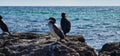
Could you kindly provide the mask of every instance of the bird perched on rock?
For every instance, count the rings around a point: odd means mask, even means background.
[[[71,27],[71,23],[66,17],[66,13],[62,13],[61,15],[62,19],[61,17],[61,24],[60,22],[61,26],[61,27],[63,31],[64,35],[66,35],[66,33],[70,32]]]
[[[62,41],[60,40],[65,39],[66,41],[66,39],[62,31],[55,25],[56,21],[56,19],[52,17],[50,17],[49,20],[48,24],[50,31],[52,35],[58,38],[58,40]]]
[[[7,25],[3,22],[2,17],[0,14],[0,28],[2,29],[3,33],[3,34],[7,32],[10,36],[11,34],[8,29]]]

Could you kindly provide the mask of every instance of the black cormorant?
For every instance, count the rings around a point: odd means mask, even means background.
[[[0,16],[0,27],[2,30],[4,34],[5,32],[9,33],[10,36],[11,34],[8,29],[7,25],[2,21],[2,16]]]
[[[62,13],[61,16],[62,16],[61,21],[60,25],[61,23],[61,27],[63,31],[64,35],[66,35],[66,33],[70,32],[71,27],[71,23],[66,17],[66,13]]]

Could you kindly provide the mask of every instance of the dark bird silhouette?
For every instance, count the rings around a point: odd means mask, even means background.
[[[61,21],[60,25],[61,23],[61,27],[63,31],[64,35],[66,35],[66,33],[70,32],[71,28],[71,23],[66,17],[66,13],[62,13],[61,16],[62,16]]]
[[[56,19],[52,17],[50,17],[49,20],[48,26],[49,26],[51,34],[59,39],[60,39],[60,42],[63,38],[64,39],[66,40],[66,39],[62,31],[55,25]]]
[[[8,29],[7,25],[2,21],[2,16],[0,16],[0,26],[4,34],[5,32],[9,33],[10,36],[11,34]]]

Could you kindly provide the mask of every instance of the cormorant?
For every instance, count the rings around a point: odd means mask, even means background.
[[[48,25],[50,29],[51,34],[59,39],[60,39],[60,42],[63,38],[64,39],[66,40],[65,36],[61,30],[55,25],[56,21],[56,19],[52,17],[50,17],[49,20]]]
[[[9,33],[10,36],[11,34],[8,29],[7,25],[3,22],[2,17],[0,14],[0,26],[3,32],[4,35],[5,32]]]
[[[61,26],[61,27],[63,31],[64,35],[66,35],[66,33],[70,32],[71,27],[71,23],[66,17],[66,13],[62,13],[61,15],[62,19],[61,17],[61,24],[60,22]]]

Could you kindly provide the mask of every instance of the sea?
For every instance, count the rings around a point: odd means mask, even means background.
[[[3,18],[3,20],[7,25],[9,29],[9,31],[13,33],[16,32],[32,32],[38,34],[49,34],[49,31],[50,33],[47,23],[48,25],[48,19],[49,17],[53,17],[56,18],[57,21],[56,24],[60,25],[61,15],[62,12],[65,12],[67,16],[67,17],[71,22],[72,25],[71,30],[68,34],[69,35],[83,35],[88,45],[95,48],[97,52],[98,51],[99,51],[105,43],[114,42],[120,42],[120,6],[0,6],[0,14]],[[0,33],[2,32],[0,29]]]

